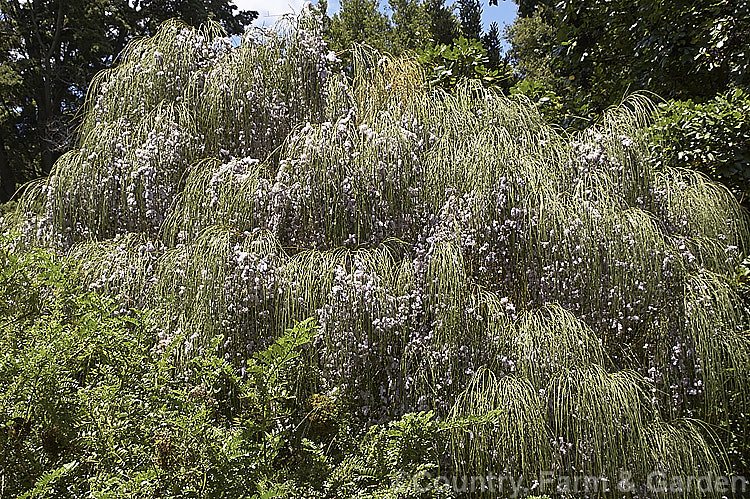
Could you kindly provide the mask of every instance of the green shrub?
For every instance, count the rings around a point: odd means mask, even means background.
[[[490,59],[486,51],[478,40],[468,39],[462,36],[454,41],[452,45],[440,44],[430,45],[420,52],[418,60],[426,69],[430,84],[448,90],[454,90],[459,82],[463,79],[470,79],[479,81],[485,87],[493,87],[500,88],[507,87],[512,80],[510,73],[490,68]]]
[[[335,497],[347,498],[355,496],[377,498],[442,498],[453,497],[451,488],[446,484],[438,482],[441,472],[439,462],[446,449],[445,424],[438,421],[432,411],[406,415],[401,419],[384,426],[375,426],[371,427],[358,449],[347,456],[333,474],[328,484]]]
[[[725,185],[746,205],[750,197],[750,108],[750,94],[738,89],[701,104],[690,101],[671,101],[661,105],[662,115],[651,128],[657,143],[653,146],[655,159],[669,166],[686,167],[699,170]]]
[[[555,124],[562,124],[565,117],[565,111],[561,97],[543,83],[525,78],[510,88],[510,95],[524,95],[530,99],[535,105],[541,114],[548,123]]]
[[[17,495],[34,489],[37,496],[47,490],[78,496],[89,493],[122,496],[238,496],[260,490],[283,465],[286,448],[300,440],[293,435],[299,425],[293,393],[298,369],[292,369],[303,345],[311,340],[316,328],[307,320],[246,361],[244,377],[222,357],[209,352],[191,359],[183,369],[175,369],[171,348],[160,349],[148,315],[133,311],[123,312],[117,303],[94,292],[81,292],[75,269],[65,259],[41,250],[16,256],[0,249],[0,323],[4,329],[0,341],[0,472],[6,494]],[[222,338],[214,339],[215,348]]]

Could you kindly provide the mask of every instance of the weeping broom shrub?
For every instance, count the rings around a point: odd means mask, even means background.
[[[655,166],[646,129],[654,106],[642,96],[632,96],[591,129],[567,136],[551,128],[524,96],[503,97],[467,81],[450,94],[426,86],[417,63],[354,49],[351,81],[335,73],[335,58],[321,41],[315,18],[304,17],[287,30],[251,32],[234,48],[212,27],[195,31],[171,22],[156,37],[131,45],[116,68],[99,76],[92,86],[79,147],[61,159],[47,183],[31,185],[19,205],[26,240],[64,250],[81,260],[84,284],[128,305],[160,309],[157,349],[171,352],[176,367],[181,369],[213,350],[242,377],[246,359],[270,345],[299,318],[315,316],[322,329],[304,355],[305,375],[298,385],[299,394],[336,393],[359,423],[386,423],[411,412],[433,410],[441,420],[487,415],[481,424],[453,428],[447,459],[453,471],[616,475],[626,471],[641,478],[660,465],[671,472],[724,472],[721,447],[708,428],[734,419],[747,408],[748,310],[737,297],[736,269],[748,251],[748,217],[729,191],[694,171]],[[707,424],[687,424],[685,418],[699,418]]]
[[[249,157],[262,159],[278,147],[296,123],[320,119],[324,112],[324,99],[330,80],[326,53],[319,35],[304,26],[304,19],[297,30],[250,32],[236,50],[215,24],[196,30],[175,22],[168,22],[152,39],[135,41],[124,51],[118,65],[97,75],[92,83],[76,149],[63,157],[48,183],[47,207],[42,217],[53,231],[46,236],[66,243],[93,238],[100,239],[131,232],[142,232],[153,235],[159,231],[175,197],[183,188],[183,176],[192,162],[205,157]],[[100,197],[78,181],[82,174],[107,195]],[[239,134],[232,128],[241,123]]]
[[[533,385],[526,380],[512,375],[499,378],[489,370],[481,367],[466,389],[457,399],[450,417],[459,418],[501,410],[500,414],[489,422],[479,422],[467,427],[456,427],[452,433],[451,444],[451,454],[456,463],[456,469],[462,476],[487,476],[491,473],[522,475],[529,477],[538,477],[546,470],[552,469],[552,448],[547,445],[528,445],[546,431],[542,402]]]

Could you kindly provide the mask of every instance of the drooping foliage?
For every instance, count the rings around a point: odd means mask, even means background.
[[[322,330],[305,357],[307,367],[297,389],[314,393],[335,392],[350,402],[354,417],[364,422],[388,421],[410,412],[433,409],[441,418],[464,418],[478,411],[493,417],[452,429],[453,468],[467,472],[588,474],[614,476],[625,468],[640,477],[659,467],[690,474],[722,471],[721,451],[698,419],[712,423],[741,410],[750,356],[747,310],[737,298],[733,278],[749,243],[748,218],[731,193],[694,171],[655,166],[645,129],[654,105],[636,95],[608,113],[598,126],[576,135],[564,135],[549,126],[524,97],[502,97],[473,82],[462,82],[453,95],[428,88],[417,62],[354,50],[351,80],[330,70],[335,59],[321,40],[314,19],[304,18],[284,31],[251,31],[235,49],[213,28],[194,30],[171,22],[153,38],[130,45],[118,67],[100,75],[91,90],[79,147],[59,160],[49,181],[30,187],[20,207],[27,240],[77,254],[87,285],[132,306],[162,308],[159,345],[173,347],[175,363],[182,366],[216,347],[237,368],[303,317],[316,316]],[[211,342],[220,333],[224,344]]]

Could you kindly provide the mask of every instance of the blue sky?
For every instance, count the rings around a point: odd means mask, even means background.
[[[293,12],[299,12],[306,2],[305,0],[234,0],[240,9],[257,10],[260,15],[255,25],[272,25],[282,14]],[[486,31],[492,22],[498,22],[502,30],[503,26],[512,23],[516,16],[517,10],[516,4],[509,0],[499,0],[499,5],[490,7],[487,0],[482,0],[483,12],[482,20]],[[328,5],[330,16],[340,9],[339,0],[329,0]],[[387,5],[387,0],[380,0],[381,8]],[[452,5],[455,0],[446,0],[446,4]]]

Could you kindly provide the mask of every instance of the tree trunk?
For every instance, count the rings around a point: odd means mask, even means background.
[[[57,60],[59,56],[60,43],[63,26],[63,18],[64,2],[60,1],[58,4],[53,38],[48,47],[44,44],[41,25],[34,15],[37,9],[36,2],[33,2],[31,8],[32,18],[34,22],[34,34],[27,39],[29,54],[41,61],[40,82],[36,94],[37,122],[37,130],[40,140],[40,168],[44,175],[49,174],[58,156],[54,141],[50,135],[50,125],[59,112],[54,106],[52,82],[56,71],[53,61]]]
[[[37,93],[36,103],[37,109],[37,130],[40,140],[40,167],[44,175],[48,174],[51,170],[54,159],[51,141],[48,136],[49,131],[48,126],[53,113],[50,92],[50,75],[43,64],[42,83]]]
[[[4,203],[10,200],[15,192],[15,185],[16,185],[14,173],[9,163],[4,141],[0,137],[0,203]]]

